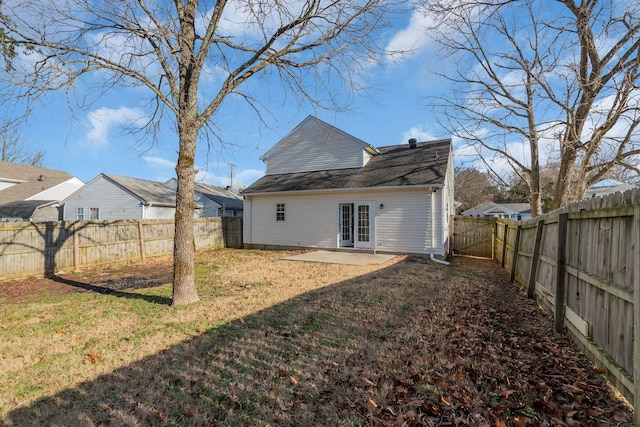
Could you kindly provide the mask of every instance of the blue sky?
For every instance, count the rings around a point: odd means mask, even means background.
[[[391,49],[416,49],[415,53],[394,61],[383,59],[380,64],[370,69],[372,74],[368,89],[355,97],[349,111],[337,112],[315,109],[294,99],[265,106],[271,111],[264,117],[270,128],[263,126],[247,106],[229,97],[214,120],[224,139],[234,145],[221,146],[215,140],[210,150],[201,143],[196,161],[200,171],[197,180],[219,185],[229,184],[230,163],[234,163],[234,186],[238,183],[247,186],[264,174],[264,163],[258,159],[309,114],[313,115],[375,146],[381,146],[405,143],[411,136],[421,140],[449,137],[438,125],[425,107],[424,96],[436,94],[445,89],[447,83],[429,73],[428,68],[436,60],[424,34],[422,17],[409,11],[394,22],[395,26],[387,31],[384,43]],[[101,172],[160,181],[175,177],[174,169],[177,156],[177,135],[167,126],[161,133],[155,144],[127,133],[122,125],[140,116],[141,108],[135,103],[142,97],[133,89],[118,89],[104,95],[86,111],[74,110],[73,117],[67,107],[64,93],[50,95],[40,102],[26,126],[21,127],[20,138],[33,148],[45,152],[44,166],[65,171],[86,182]],[[76,90],[78,96],[84,96],[80,85]],[[269,84],[269,80],[261,80],[260,84]],[[270,82],[277,88],[278,82]]]

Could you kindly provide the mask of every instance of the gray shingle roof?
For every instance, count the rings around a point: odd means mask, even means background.
[[[163,183],[154,181],[119,176],[108,174],[101,174],[107,179],[125,189],[145,203],[156,206],[171,207],[176,207],[176,191]]]
[[[244,205],[243,198],[238,193],[233,190],[202,183],[196,183],[195,190],[204,196],[220,205],[224,205],[226,209],[233,210],[242,210]]]
[[[0,205],[0,219],[6,218],[7,219],[15,219],[20,218],[24,220],[30,220],[37,208],[43,206],[54,203],[57,201],[37,200],[31,200],[25,201],[19,200]]]
[[[381,153],[373,156],[363,168],[356,168],[294,173],[288,174],[266,175],[242,191],[241,194],[249,194],[294,191],[340,189],[347,189],[427,185],[443,186],[452,142],[448,139],[418,143],[416,149],[411,149],[405,144],[378,148]]]
[[[488,211],[496,212],[511,213],[530,213],[531,211],[530,204],[526,203],[499,203],[488,201],[479,204],[461,213],[466,216],[474,216],[481,215]]]
[[[74,178],[66,172],[50,169],[14,163],[10,162],[0,161],[0,178],[18,181],[18,183],[10,187],[0,191],[0,203],[5,203],[27,199],[41,192]]]

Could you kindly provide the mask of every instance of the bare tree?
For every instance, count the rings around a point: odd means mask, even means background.
[[[279,77],[282,90],[297,93],[320,107],[334,107],[333,90],[343,91],[356,81],[352,74],[367,66],[367,61],[379,51],[376,41],[376,30],[385,27],[384,17],[393,2],[382,0],[300,1],[208,0],[42,0],[31,2],[5,0],[0,9],[1,25],[15,47],[22,64],[15,67],[14,96],[29,101],[34,95],[53,90],[66,90],[74,104],[81,107],[85,99],[74,96],[73,88],[79,80],[105,91],[114,87],[127,86],[146,89],[150,95],[146,103],[149,113],[145,129],[153,131],[163,116],[171,116],[178,136],[177,189],[174,253],[173,304],[184,304],[198,300],[194,277],[193,219],[196,144],[200,138],[210,143],[217,140],[217,129],[223,125],[215,120],[216,113],[229,95],[245,100],[260,116],[265,109],[246,82],[271,72]],[[94,80],[82,79],[90,72]],[[328,103],[320,97],[328,93]]]
[[[564,128],[560,138],[560,169],[557,181],[553,207],[558,208],[568,202],[581,199],[589,187],[607,175],[616,166],[628,166],[637,170],[640,148],[638,126],[640,122],[640,96],[639,92],[640,76],[640,6],[634,1],[625,6],[613,2],[558,0],[571,14],[564,31],[570,31],[573,40],[577,39],[575,57],[567,65],[574,77],[564,85],[562,92],[553,91],[550,83],[544,85],[547,96],[563,109],[565,114]],[[621,131],[613,132],[615,126],[623,124]]]
[[[11,122],[5,121],[0,127],[0,160],[10,162],[24,164],[34,166],[41,166],[44,159],[44,152],[40,150],[35,150],[31,148],[29,144],[21,139],[16,129]]]
[[[489,174],[482,172],[475,168],[456,168],[454,173],[455,189],[455,195],[456,201],[460,203],[458,210],[457,208],[458,213],[465,211],[483,202],[492,201],[498,190],[491,182]]]
[[[443,123],[450,131],[475,147],[493,176],[500,177],[494,166],[508,164],[520,179],[529,185],[529,199],[533,216],[541,214],[540,166],[542,154],[560,162],[553,205],[557,207],[581,198],[589,185],[606,175],[613,167],[632,166],[638,155],[637,128],[639,118],[638,67],[638,7],[632,4],[621,6],[610,2],[584,1],[579,6],[570,0],[553,3],[531,0],[522,2],[458,0],[454,1],[425,0],[420,3],[425,13],[436,15],[435,40],[451,55],[459,59],[456,73],[440,73],[454,85],[453,93],[430,102],[444,118]],[[600,56],[598,49],[607,51]]]

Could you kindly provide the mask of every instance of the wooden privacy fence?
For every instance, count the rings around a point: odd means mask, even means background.
[[[565,330],[590,358],[599,366],[606,370],[611,381],[629,401],[634,402],[636,425],[640,424],[640,191],[640,189],[575,203],[535,219],[524,221],[497,219],[494,224],[495,246],[495,257],[510,274],[512,280],[526,286],[528,295],[537,299],[539,303],[554,314],[555,328],[558,332]]]
[[[494,249],[495,245],[494,241],[495,219],[476,218],[461,216],[455,216],[454,221],[453,244],[452,249],[454,254],[490,258],[494,258]]]
[[[119,221],[70,221],[34,223],[24,222],[0,223],[0,280],[11,278],[53,274],[58,271],[70,269],[77,270],[88,266],[142,259],[153,256],[171,254],[173,250],[174,224],[173,220],[123,220]],[[213,218],[196,219],[194,226],[194,241],[196,249],[206,249],[220,247],[231,247],[240,248],[242,244],[242,218],[217,217]]]

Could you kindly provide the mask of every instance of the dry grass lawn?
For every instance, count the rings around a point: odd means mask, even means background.
[[[170,284],[106,293],[38,294],[18,304],[0,300],[0,426],[275,426],[294,425],[337,426],[437,426],[632,425],[630,409],[565,337],[553,333],[552,321],[492,262],[457,258],[448,268],[421,258],[398,257],[382,265],[356,266],[305,263],[280,260],[291,252],[220,250],[198,253],[197,279],[201,302],[185,307],[169,307]],[[125,276],[136,276],[136,265],[128,265]]]

